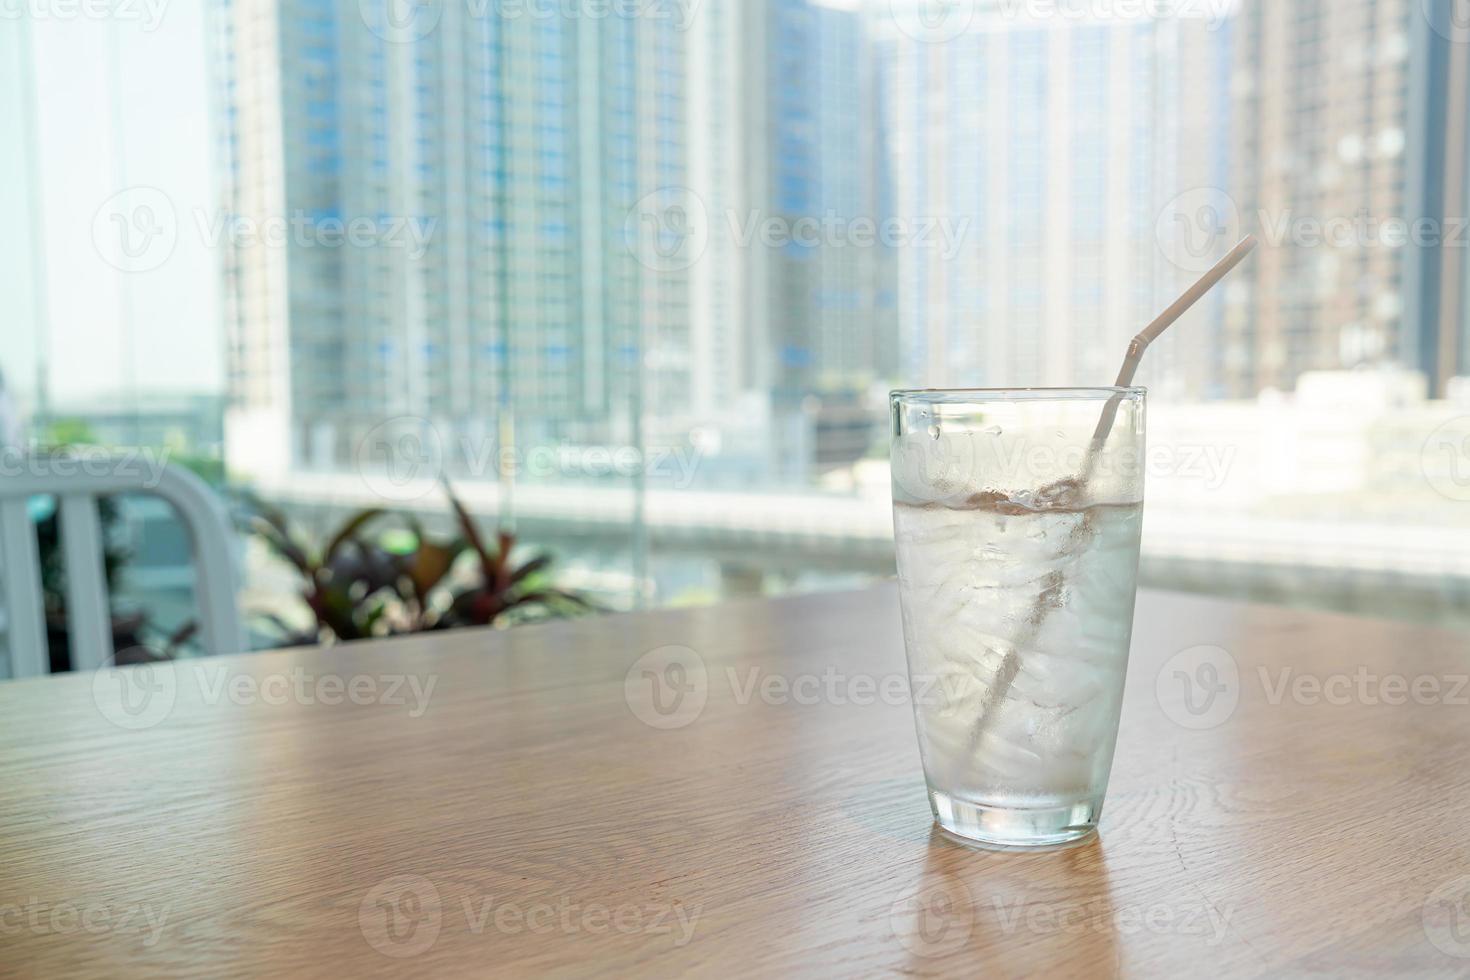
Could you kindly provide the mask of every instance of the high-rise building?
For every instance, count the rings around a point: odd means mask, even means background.
[[[691,406],[693,381],[686,277],[675,271],[651,277],[624,240],[625,218],[647,193],[687,182],[684,36],[671,21],[655,18],[478,15],[467,5],[435,5],[433,29],[420,36],[385,18],[391,6],[320,0],[255,0],[226,7],[230,73],[226,82],[232,212],[238,221],[300,223],[278,247],[241,244],[230,251],[233,456],[247,468],[348,465],[365,435],[388,418],[427,420],[442,434],[496,436],[496,422],[513,410],[521,441],[604,442],[629,439],[639,400],[678,414]],[[367,244],[323,244],[322,229],[365,220],[376,229]]]
[[[668,445],[698,428],[730,429],[765,469],[804,479],[819,450],[811,399],[851,391],[891,374],[891,254],[827,242],[768,245],[761,231],[772,220],[791,230],[803,219],[878,220],[883,202],[881,137],[871,123],[875,83],[860,13],[806,2],[711,0],[684,23],[663,7],[633,15],[582,7],[426,5],[405,23],[388,18],[395,5],[332,0],[237,0],[223,5],[229,210],[243,222],[298,221],[306,231],[271,249],[239,243],[229,254],[232,463],[249,472],[350,466],[365,437],[388,421],[406,436],[496,440],[513,418],[518,446],[547,443]],[[320,228],[369,220],[383,233],[368,246],[324,247]]]
[[[832,241],[815,251],[817,289],[810,303],[814,320],[814,362],[817,387],[822,390],[847,389],[868,382],[894,380],[897,372],[896,248],[877,237],[869,247],[864,230],[893,218],[892,184],[888,169],[888,146],[876,52],[868,20],[853,9],[814,6],[817,57],[813,71],[812,109],[820,154],[815,173],[816,212],[835,221]]]
[[[873,412],[861,404],[865,388],[895,375],[894,251],[851,236],[852,227],[877,223],[890,213],[883,130],[875,122],[879,92],[870,37],[861,4],[839,0],[708,0],[699,7],[689,46],[689,148],[691,188],[708,228],[689,273],[699,425],[721,433],[737,454],[755,462],[754,476],[768,482],[805,482],[824,466],[850,463],[868,451],[876,434]]]
[[[1435,218],[1441,232],[1433,242],[1406,253],[1404,320],[1414,334],[1410,364],[1426,374],[1432,393],[1446,395],[1451,377],[1470,375],[1470,240],[1470,106],[1470,24],[1464,20],[1464,7],[1453,0],[1428,0],[1420,8],[1424,25],[1410,35],[1411,86],[1424,100],[1410,102],[1407,132],[1410,212]]]
[[[1290,388],[1306,370],[1396,364],[1417,368],[1440,382],[1461,362],[1465,323],[1456,285],[1463,274],[1464,250],[1397,240],[1401,230],[1428,221],[1432,238],[1463,208],[1465,171],[1464,43],[1452,43],[1430,23],[1438,0],[1347,0],[1338,4],[1243,1],[1238,16],[1233,102],[1233,194],[1244,226],[1261,234],[1265,244],[1242,276],[1250,301],[1230,307],[1225,336],[1225,387],[1243,397],[1265,388]]]
[[[774,473],[790,479],[806,479],[815,469],[848,464],[865,455],[876,438],[875,414],[862,400],[867,388],[896,376],[896,247],[871,231],[892,217],[885,134],[878,108],[881,95],[869,25],[861,6],[796,0],[763,0],[751,46],[762,53],[748,76],[750,97],[761,101],[765,153],[746,174],[760,218],[774,223],[790,241],[754,245],[745,249],[762,285],[750,333],[762,339],[763,365],[756,377],[770,405]],[[751,214],[734,216],[748,225]]]
[[[1207,154],[1185,140],[1211,106],[1182,106],[1180,97],[1206,73],[1221,76],[1230,33],[1221,25],[1175,18],[1025,17],[1003,4],[977,5],[964,32],[931,38],[893,14],[874,15],[882,47],[883,94],[898,214],[914,223],[950,221],[955,234],[954,254],[913,242],[899,254],[901,372],[908,383],[942,386],[1082,385],[1110,383],[1129,340],[1179,287],[1191,271],[1168,260],[1158,221],[1172,197],[1206,179]],[[1195,394],[1206,385],[1198,346],[1164,338],[1145,367],[1146,381],[1168,390]]]
[[[799,399],[890,377],[894,366],[883,362],[890,347],[882,338],[893,330],[892,270],[896,251],[875,238],[870,244],[861,229],[889,218],[883,130],[876,117],[877,79],[867,23],[858,10],[790,0],[767,3],[765,95],[770,139],[766,166],[769,215],[793,231],[793,241],[767,255],[774,277],[768,314],[773,358],[773,388],[779,398]]]

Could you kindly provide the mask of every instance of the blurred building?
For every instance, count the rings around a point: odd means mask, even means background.
[[[892,149],[896,212],[919,227],[938,220],[954,221],[953,249],[917,241],[899,251],[901,373],[910,383],[941,386],[1110,384],[1128,341],[1178,289],[1189,271],[1169,262],[1159,243],[1158,217],[1180,188],[1200,185],[1227,163],[1222,139],[1195,138],[1211,126],[1222,133],[1219,100],[1189,101],[1196,92],[1221,92],[1228,76],[1229,26],[1181,18],[1025,16],[1017,5],[977,4],[964,32],[937,40],[913,29],[898,4],[873,16],[881,43],[885,121]],[[1166,337],[1145,368],[1153,385],[1199,394],[1206,388],[1202,338],[1194,336],[1186,346]]]
[[[246,227],[293,221],[287,240],[272,247],[236,243],[229,258],[232,465],[256,475],[356,465],[365,439],[474,446],[482,464],[513,436],[516,445],[684,445],[694,429],[748,429],[738,407],[760,393],[767,438],[724,440],[721,445],[754,447],[767,477],[806,479],[821,440],[802,406],[833,391],[840,400],[892,371],[891,256],[880,250],[765,241],[768,222],[788,231],[804,218],[874,219],[881,204],[881,138],[871,125],[874,82],[859,14],[800,2],[710,0],[682,23],[672,8],[631,15],[579,8],[432,5],[400,24],[383,5],[337,0],[255,0],[222,6],[230,211]],[[365,245],[323,246],[319,229],[372,221],[378,235]]]
[[[230,212],[256,226],[286,218],[305,227],[274,247],[236,246],[230,259],[233,461],[246,471],[348,466],[367,434],[389,419],[411,436],[424,419],[444,438],[494,439],[497,419],[512,405],[524,439],[596,442],[630,438],[637,396],[679,412],[691,401],[687,293],[676,273],[649,284],[634,257],[613,235],[642,194],[687,180],[682,36],[666,20],[475,15],[474,8],[452,3],[417,12],[439,18],[427,26],[387,19],[390,6],[329,0],[257,0],[225,7]],[[372,223],[365,244],[324,245],[318,230],[348,222]]]
[[[1454,380],[1470,371],[1470,289],[1470,194],[1470,27],[1455,0],[1426,0],[1420,7],[1429,29],[1416,32],[1410,58],[1426,97],[1423,104],[1410,103],[1409,145],[1417,155],[1410,163],[1410,173],[1422,175],[1422,183],[1415,186],[1417,209],[1440,220],[1445,228],[1441,240],[1409,257],[1405,301],[1408,323],[1417,325],[1417,363],[1436,393],[1447,396]]]
[[[1236,68],[1232,86],[1235,174],[1230,188],[1244,226],[1260,234],[1266,245],[1243,271],[1249,301],[1231,306],[1225,336],[1224,387],[1236,397],[1267,388],[1289,389],[1303,371],[1395,363],[1424,371],[1436,387],[1463,368],[1467,317],[1460,283],[1465,273],[1466,43],[1448,0],[1349,0],[1331,5],[1243,0],[1236,23]],[[1436,243],[1403,241],[1420,220]]]
[[[862,230],[891,218],[884,128],[878,113],[877,73],[866,22],[856,10],[777,0],[766,6],[764,88],[768,111],[767,217],[792,230],[792,242],[760,250],[773,278],[765,313],[773,356],[769,380],[778,398],[794,403],[814,393],[845,392],[893,375],[894,298],[892,294],[896,249],[875,235],[870,243]]]
[[[875,231],[893,215],[878,73],[868,24],[860,5],[800,0],[722,0],[741,9],[747,33],[734,49],[744,123],[737,131],[748,155],[730,175],[742,189],[743,211],[728,211],[716,218],[721,234],[745,242],[726,254],[741,272],[734,285],[745,288],[745,316],[739,325],[753,347],[747,380],[770,405],[768,472],[775,482],[804,483],[821,471],[859,460],[879,434],[882,417],[870,404],[863,407],[867,422],[852,429],[851,410],[875,383],[886,384],[897,376],[896,249]],[[722,261],[710,271],[721,276]]]
[[[30,418],[31,438],[43,442],[82,442],[111,447],[157,447],[175,455],[203,460],[220,459],[223,453],[224,401],[218,394],[156,392],[121,394],[55,402],[44,412],[37,412]]]

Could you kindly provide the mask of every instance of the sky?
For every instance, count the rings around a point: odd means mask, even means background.
[[[111,4],[111,16],[91,18],[89,4],[61,5],[38,0],[12,0],[0,7],[0,213],[10,218],[0,226],[0,288],[6,325],[0,332],[0,368],[24,407],[33,406],[39,354],[45,354],[52,404],[127,399],[129,392],[218,392],[223,382],[217,249],[211,248],[206,230],[217,210],[205,5],[192,0],[163,0]],[[130,255],[121,250],[129,223],[158,233],[145,241],[134,231]],[[28,139],[25,106],[34,97],[37,140]],[[34,85],[27,83],[24,54],[28,35],[34,63]],[[32,242],[38,238],[44,258],[38,268]]]

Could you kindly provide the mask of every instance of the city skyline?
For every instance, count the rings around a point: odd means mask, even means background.
[[[1026,17],[1024,2],[945,7],[971,17],[915,20],[916,4],[705,0],[692,20],[477,15],[475,7],[445,4],[429,25],[344,0],[222,0],[195,24],[210,46],[196,52],[198,124],[176,133],[134,98],[99,127],[57,125],[111,70],[107,57],[33,105],[42,137],[31,162],[15,143],[0,149],[0,185],[42,243],[45,317],[68,322],[21,338],[51,351],[55,412],[43,421],[84,420],[101,441],[225,453],[224,481],[315,520],[335,506],[436,506],[442,474],[479,513],[565,553],[571,570],[622,601],[790,588],[853,573],[846,563],[885,534],[887,388],[913,385],[1105,384],[1123,346],[1242,233],[1263,240],[1253,258],[1155,346],[1138,380],[1160,409],[1149,422],[1166,466],[1149,490],[1168,532],[1201,525],[1194,556],[1243,538],[1328,567],[1337,528],[1304,529],[1307,515],[1344,513],[1364,540],[1384,533],[1382,514],[1406,499],[1417,519],[1450,511],[1466,386],[1442,385],[1463,363],[1465,251],[1310,240],[1308,222],[1331,226],[1363,205],[1375,218],[1454,218],[1466,206],[1464,128],[1431,81],[1464,79],[1467,50],[1400,1],[1355,1],[1331,31],[1297,4],[1232,6],[1220,19]],[[0,22],[0,114],[22,121],[17,96],[67,73],[58,23],[38,49],[38,71],[4,59],[20,36],[14,21]],[[86,25],[131,90],[170,74],[166,57],[134,77],[133,62],[168,46],[126,40],[127,25]],[[23,325],[32,311],[28,245],[12,234],[6,266]],[[1403,362],[1434,383],[1331,372]],[[218,342],[229,396],[201,362]],[[1361,328],[1392,295],[1404,304],[1392,319]],[[195,380],[215,393],[198,402],[169,397]],[[186,312],[204,293],[218,292],[213,319]],[[0,352],[0,369],[24,382],[14,346]],[[1294,71],[1311,83],[1301,93],[1275,92]],[[95,306],[99,342],[89,342],[81,311]]]
[[[318,248],[235,248],[218,230],[230,193],[199,204],[172,193],[180,252],[226,268],[225,321],[251,320],[256,337],[278,329],[235,278],[255,266],[292,264],[295,283],[350,272],[333,316],[360,332],[333,334],[303,316],[290,343],[249,373],[266,386],[285,384],[296,356],[317,381],[290,392],[292,405],[350,403],[363,419],[416,412],[488,426],[498,379],[512,372],[527,413],[567,415],[560,439],[629,438],[633,397],[674,432],[738,405],[736,415],[799,418],[815,395],[839,426],[843,402],[884,383],[1081,383],[1109,372],[1120,345],[1187,274],[1146,222],[1218,191],[1242,230],[1271,231],[1255,269],[1196,314],[1189,345],[1162,345],[1144,379],[1170,398],[1248,397],[1267,387],[1290,388],[1301,370],[1393,362],[1426,372],[1434,391],[1463,369],[1467,332],[1463,249],[1301,246],[1260,223],[1285,214],[1331,219],[1359,204],[1373,216],[1451,219],[1466,203],[1464,127],[1434,86],[1465,77],[1465,47],[1406,0],[1391,4],[1344,8],[1320,38],[1307,12],[1243,2],[1217,23],[1180,19],[1039,25],[978,4],[960,37],[917,37],[902,6],[816,3],[705,4],[688,24],[636,18],[499,21],[447,4],[430,37],[434,61],[421,66],[425,44],[385,41],[351,4],[301,3],[301,32],[330,15],[332,34],[287,55],[287,79],[323,70],[311,60],[332,44],[389,51],[400,84],[424,70],[436,119],[429,145],[452,149],[477,124],[473,105],[444,113],[500,30],[511,52],[552,31],[565,64],[548,76],[544,57],[507,61],[497,99],[530,113],[509,126],[538,128],[544,90],[557,89],[560,112],[579,119],[566,143],[616,146],[627,107],[609,104],[611,88],[584,77],[614,78],[613,32],[635,39],[618,57],[665,60],[632,96],[676,105],[661,135],[638,123],[635,196],[581,179],[554,201],[517,180],[545,164],[538,149],[510,162],[507,189],[474,188],[475,168],[445,155],[446,179],[492,202],[501,193],[539,237],[508,233],[497,221],[455,228],[458,196],[406,185],[350,200],[328,186],[302,207],[275,208],[263,197],[230,216],[267,224],[272,214],[301,211],[312,221],[400,212],[425,219],[424,258],[376,247],[361,262]],[[952,250],[899,247],[842,248],[763,245],[748,216],[792,226],[831,213],[842,219],[945,218],[966,228]],[[684,269],[648,268],[625,239],[649,196],[695,186],[708,224],[699,259]],[[123,362],[173,362],[147,331],[161,330],[158,276],[178,267],[177,255],[160,270],[113,272],[116,283],[30,315],[55,321],[46,345],[77,336],[75,304],[135,296]],[[348,169],[374,156],[368,128],[354,124],[329,152]],[[382,306],[421,304],[416,329],[398,337],[372,326]],[[300,457],[344,460],[357,431],[300,433],[303,447],[320,438],[336,448]],[[527,346],[496,339],[500,276],[518,334],[538,339]],[[310,99],[282,101],[281,130],[308,132]],[[251,360],[233,326],[231,401],[251,401],[238,367]],[[390,165],[415,166],[421,138],[386,138]],[[216,390],[210,369],[173,373],[202,385],[159,384],[158,390]],[[152,372],[136,364],[120,399],[146,397]],[[1042,161],[1039,190],[1018,184],[1017,160]],[[106,394],[65,374],[61,401]],[[4,366],[23,398],[33,377],[12,356]],[[407,125],[423,108],[404,98],[387,125]],[[364,65],[350,56],[336,85],[353,89]],[[1311,80],[1302,96],[1270,80],[1282,73]],[[617,362],[641,351],[641,385]],[[593,94],[603,107],[590,124],[576,107]],[[568,240],[547,265],[546,228]],[[425,383],[443,357],[451,388]],[[1288,149],[1320,166],[1279,168]],[[1343,49],[1345,62],[1320,63],[1322,44]],[[138,59],[131,41],[119,46],[125,72]],[[49,280],[21,295],[57,299]],[[106,52],[116,25],[94,25]],[[1333,95],[1329,107],[1313,110],[1312,91]],[[44,217],[46,242],[65,225]],[[11,161],[25,187],[33,168]],[[238,19],[250,4],[223,7]]]
[[[804,479],[826,433],[843,434],[841,412],[812,412],[809,399],[835,390],[839,400],[894,373],[879,317],[892,308],[890,252],[763,239],[771,221],[789,231],[815,213],[871,222],[883,198],[880,138],[864,125],[878,96],[863,21],[857,12],[791,2],[710,2],[683,30],[662,19],[477,19],[454,7],[441,12],[433,37],[394,44],[388,22],[358,26],[340,4],[285,0],[230,8],[222,37],[230,167],[229,212],[256,225],[284,213],[344,221],[404,214],[433,232],[420,249],[322,249],[295,240],[278,249],[236,248],[229,257],[232,462],[246,472],[353,465],[366,438],[423,438],[425,427],[498,442],[682,443],[696,430],[717,431],[727,458],[754,473]],[[349,107],[338,93],[360,93]]]

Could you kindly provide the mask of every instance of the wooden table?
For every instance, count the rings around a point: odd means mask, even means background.
[[[894,694],[904,671],[895,592],[888,586],[867,592],[583,620],[506,632],[481,632],[183,663],[140,675],[77,675],[0,684],[0,974],[14,976],[679,975],[1120,973],[1158,975],[1470,971],[1470,659],[1466,637],[1400,624],[1162,594],[1141,596],[1120,745],[1100,839],[1049,853],[994,853],[960,847],[932,830],[908,705]]]

